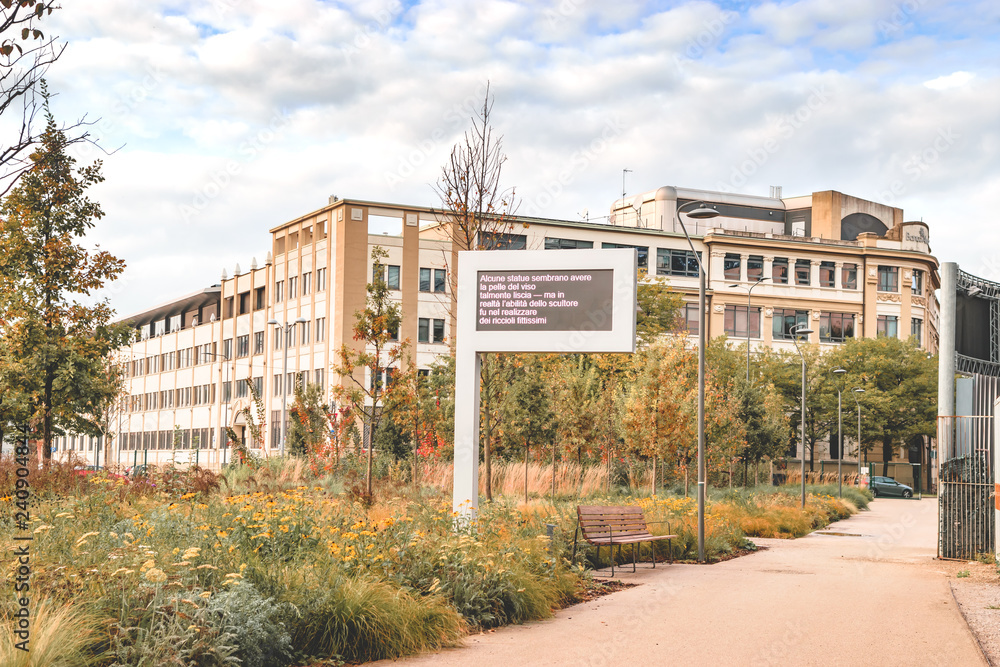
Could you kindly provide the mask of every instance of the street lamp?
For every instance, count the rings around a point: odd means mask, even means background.
[[[857,431],[858,453],[857,452],[858,463],[859,487],[860,487],[862,468],[862,463],[861,459],[862,455],[861,428],[861,412],[860,403],[858,399],[858,394],[865,392],[865,389],[856,387],[851,390],[857,405],[858,420]]]
[[[705,529],[704,525],[706,484],[705,453],[705,416],[704,412],[705,394],[705,362],[706,328],[705,316],[706,306],[706,272],[702,261],[694,247],[681,215],[682,211],[692,219],[707,219],[717,217],[720,211],[709,207],[700,201],[692,201],[677,207],[677,216],[699,270],[699,319],[698,370],[698,407],[697,412],[698,428],[698,561],[705,562],[704,547]],[[689,206],[692,210],[684,211]]]
[[[751,300],[751,295],[753,288],[765,281],[770,279],[770,277],[762,277],[756,281],[753,285],[746,287],[736,284],[729,285],[730,288],[747,289],[748,293],[747,328],[747,361],[746,378],[748,385],[750,380],[750,359],[751,331],[750,322]],[[760,324],[760,319],[757,320]]]
[[[842,497],[842,471],[843,449],[842,414],[841,411],[841,397],[842,385],[838,385],[838,480],[839,496]],[[834,374],[842,376],[848,372],[842,368],[833,369]]]
[[[301,316],[292,322],[287,322],[283,324],[272,318],[266,323],[275,327],[277,334],[282,342],[283,350],[283,370],[281,378],[281,383],[282,391],[281,393],[282,401],[281,428],[280,433],[280,455],[284,456],[285,441],[286,439],[287,381],[287,369],[288,351],[290,334],[295,325],[301,323],[305,323],[309,320]]]
[[[793,342],[802,362],[801,367],[801,408],[800,429],[801,433],[800,438],[802,450],[801,455],[801,505],[804,509],[806,499],[805,466],[805,450],[806,446],[805,431],[805,402],[806,380],[806,362],[803,354],[798,344],[798,337],[801,335],[809,335],[813,333],[813,330],[809,329],[807,324],[800,324],[791,328],[790,332],[793,336]]]

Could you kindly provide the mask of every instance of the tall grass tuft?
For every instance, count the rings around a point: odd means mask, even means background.
[[[40,601],[31,611],[29,652],[16,649],[15,644],[20,641],[14,634],[16,620],[5,614],[0,625],[0,665],[7,667],[86,667],[97,664],[102,657],[101,651],[94,651],[102,639],[98,630],[100,619],[97,615],[72,604],[59,604],[47,598]]]

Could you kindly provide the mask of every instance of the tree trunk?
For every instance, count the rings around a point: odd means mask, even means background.
[[[656,486],[657,466],[657,457],[653,455],[652,462],[651,490],[651,495],[655,495],[657,490]]]
[[[418,489],[418,450],[420,438],[419,427],[419,422],[416,418],[415,421],[413,455],[413,470],[412,475],[414,488]]]
[[[366,493],[368,502],[370,502],[372,497],[372,470],[374,441],[374,428],[370,428],[370,439],[368,443],[367,469],[366,482]]]
[[[52,395],[54,379],[53,373],[47,371],[44,384],[43,421],[42,437],[43,443],[43,466],[48,466],[51,461],[52,409]]]
[[[684,467],[684,479],[685,497],[688,497],[689,491],[689,482],[688,467],[686,464]]]
[[[487,390],[483,399],[484,404],[483,408],[485,416],[483,448],[485,480],[485,494],[487,501],[492,501],[492,477],[491,454],[492,428],[490,408],[489,377],[489,372],[486,376]],[[482,354],[482,366],[485,367],[486,354]]]
[[[528,475],[529,453],[529,443],[525,442],[525,462],[524,483],[524,487],[525,503],[529,502],[528,501]]]
[[[883,440],[883,465],[882,476],[888,476],[888,464],[893,460],[893,447],[891,439],[885,438]]]
[[[552,471],[551,473],[552,477],[552,481],[551,485],[552,489],[552,501],[555,502],[556,488],[556,443],[553,439],[552,448]]]

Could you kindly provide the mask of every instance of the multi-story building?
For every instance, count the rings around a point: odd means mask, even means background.
[[[221,284],[128,317],[140,333],[137,342],[120,352],[128,371],[128,395],[111,444],[63,436],[55,444],[60,457],[72,450],[91,461],[102,448],[101,462],[128,464],[188,460],[214,467],[228,460],[222,426],[229,425],[245,436],[245,411],[251,404],[248,378],[262,396],[266,409],[265,455],[280,449],[283,399],[300,380],[321,384],[328,399],[332,372],[342,346],[358,346],[352,335],[355,313],[363,308],[372,271],[371,249],[377,244],[388,252],[384,276],[403,313],[399,340],[410,340],[417,367],[427,368],[438,355],[447,353],[450,333],[452,243],[446,220],[432,208],[333,198],[324,207],[271,229],[271,240],[264,264],[222,273]],[[815,331],[810,340],[824,348],[854,336],[915,336],[930,353],[937,348],[937,261],[930,253],[927,224],[904,221],[902,210],[829,191],[794,198],[761,197],[665,187],[613,204],[606,223],[515,217],[503,235],[480,239],[480,246],[507,249],[637,248],[640,268],[652,276],[662,276],[685,297],[684,318],[692,335],[705,319],[709,336],[727,335],[736,342],[791,349],[791,327],[806,322]],[[699,200],[720,211],[712,220],[684,220],[696,249],[708,269],[708,313],[704,319],[697,309],[698,268],[676,214],[679,207]]]

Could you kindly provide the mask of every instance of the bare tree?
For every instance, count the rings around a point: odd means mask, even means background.
[[[24,171],[31,166],[30,148],[37,143],[34,120],[44,104],[42,85],[44,77],[49,67],[59,59],[66,47],[55,37],[46,35],[39,27],[44,19],[61,7],[51,0],[0,0],[0,117],[12,112],[21,114],[20,128],[12,121],[13,131],[5,133],[5,138],[0,144],[0,195],[6,195]],[[87,133],[68,132],[89,124],[82,119],[74,124],[62,126],[62,130],[73,135],[68,137],[70,143],[90,140]]]
[[[502,147],[503,136],[495,132],[490,122],[493,101],[488,82],[482,106],[472,120],[472,128],[464,133],[464,140],[455,145],[435,187],[442,206],[440,213],[448,228],[452,240],[449,270],[451,287],[450,330],[456,332],[457,300],[457,276],[458,252],[463,251],[512,247],[511,233],[518,204],[514,187],[504,189],[501,183],[502,169],[507,159]],[[498,399],[491,387],[499,378],[501,371],[484,355],[482,404],[486,417],[484,445],[484,460],[487,500],[492,499],[491,474],[492,406]]]

